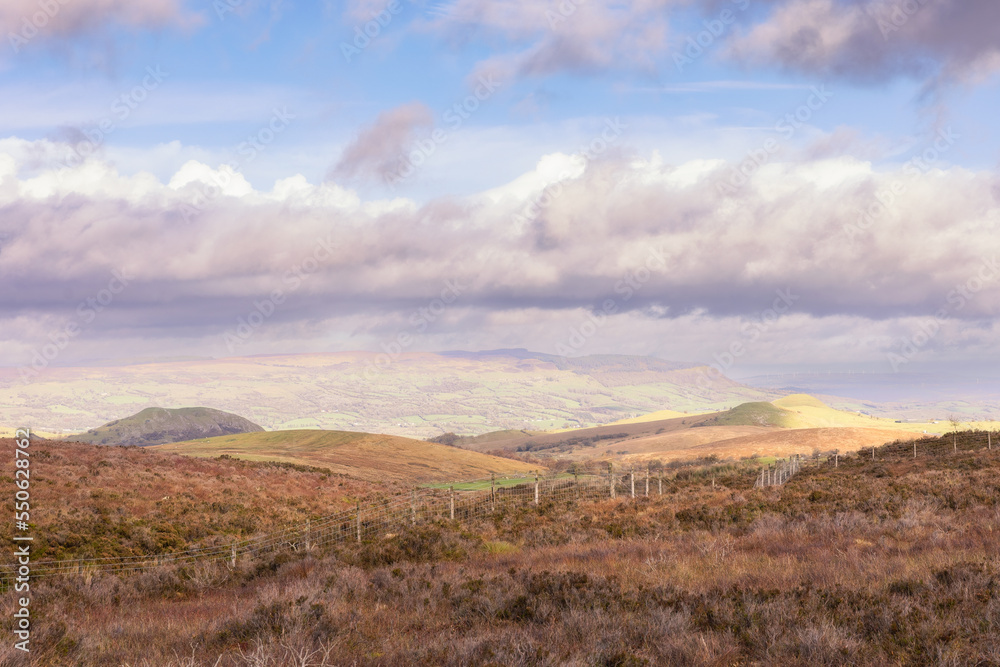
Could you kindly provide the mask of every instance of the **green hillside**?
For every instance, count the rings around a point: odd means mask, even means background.
[[[113,421],[79,435],[70,436],[65,439],[93,444],[113,445],[148,446],[206,437],[264,431],[262,427],[240,416],[211,408],[197,407],[171,409],[154,407],[147,408],[132,416]]]
[[[765,402],[751,402],[742,404],[698,423],[697,426],[755,426],[789,428],[793,427],[792,413],[771,403]]]

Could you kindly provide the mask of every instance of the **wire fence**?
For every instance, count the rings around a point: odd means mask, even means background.
[[[922,457],[940,457],[963,454],[992,449],[1000,434],[995,431],[974,430],[962,432],[953,432],[938,436],[930,436],[908,440],[897,440],[889,443],[863,448],[851,453],[842,454],[835,450],[821,454],[817,453],[811,457],[795,456],[765,468],[758,475],[754,487],[759,488],[783,484],[793,475],[800,472],[805,468],[837,468],[844,464],[857,464],[889,460],[918,459]],[[786,474],[791,467],[791,474]]]
[[[778,486],[782,485],[789,480],[792,476],[800,471],[802,464],[802,455],[793,455],[789,459],[776,461],[774,465],[766,466],[762,469],[754,485],[754,488],[762,488],[770,486]]]
[[[130,574],[167,566],[200,563],[227,562],[234,567],[242,559],[259,557],[284,551],[294,552],[385,537],[410,527],[446,521],[468,521],[486,518],[506,508],[521,507],[553,502],[590,502],[608,499],[664,495],[664,471],[639,470],[617,471],[609,463],[603,471],[591,466],[573,473],[544,476],[489,478],[458,483],[446,488],[421,487],[409,492],[359,503],[354,507],[256,536],[235,540],[215,536],[199,546],[182,551],[163,554],[31,561],[31,578],[59,575]],[[899,441],[858,451],[850,460],[928,456],[936,456],[991,448],[997,433],[975,431],[910,441]],[[836,451],[825,456],[804,457],[798,454],[760,470],[753,487],[760,488],[782,485],[806,467],[830,466],[838,467],[843,459]],[[0,584],[9,586],[17,575],[17,563],[9,562],[0,566]],[[732,469],[732,463],[706,470]]]
[[[140,572],[171,565],[224,562],[234,566],[242,559],[259,557],[283,551],[306,551],[339,543],[360,542],[390,535],[408,527],[444,521],[467,521],[485,518],[505,508],[555,502],[586,502],[618,497],[645,495],[664,492],[662,474],[654,480],[648,470],[644,473],[615,473],[610,467],[607,473],[583,472],[545,476],[490,478],[461,482],[446,488],[418,488],[406,493],[371,500],[323,517],[245,539],[227,540],[222,536],[211,537],[208,543],[182,551],[163,554],[31,561],[30,573],[32,578],[66,575],[124,574]],[[17,575],[17,564],[8,562],[0,570],[0,582],[9,585]]]

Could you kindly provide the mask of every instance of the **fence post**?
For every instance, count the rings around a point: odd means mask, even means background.
[[[839,467],[839,452],[835,452],[835,469]]]
[[[580,497],[580,492],[578,482],[578,472],[574,467],[574,496],[578,501]]]
[[[645,496],[648,497],[649,495],[649,470],[648,465],[646,469],[645,482]]]
[[[916,459],[917,457],[917,449],[916,440],[914,440],[913,443],[913,458]]]
[[[715,478],[715,474],[713,474],[712,479],[712,488],[715,489],[716,487]]]
[[[455,501],[454,486],[450,486],[450,519],[453,520],[455,519]]]
[[[235,543],[231,544],[231,567],[236,568],[237,554]]]
[[[362,538],[361,535],[361,524],[362,526],[361,517],[361,513],[360,502],[357,503],[356,518],[356,524],[357,540],[360,544]]]
[[[416,526],[417,519],[416,504],[416,489],[411,490],[411,525]]]
[[[307,518],[305,528],[304,545],[304,549],[307,553],[310,549],[310,541],[311,533],[310,520]]]
[[[495,473],[491,473],[491,503],[492,511],[496,512],[496,504],[495,481]]]
[[[630,486],[631,490],[630,494],[633,499],[636,497],[635,488],[634,469],[630,469]]]
[[[957,453],[957,434],[953,434],[953,440],[954,452]]]
[[[608,468],[610,484],[610,495],[611,499],[615,499],[616,495],[614,474],[613,471],[613,463],[609,461]]]
[[[658,481],[659,495],[661,496],[663,495],[662,486],[662,471],[658,472]]]
[[[872,461],[876,460],[875,459],[875,448],[873,445],[872,450]]]
[[[539,492],[539,476],[537,472],[535,474],[534,501],[535,505],[538,506],[539,504],[540,493]]]
[[[988,449],[991,449],[991,431],[988,431]]]

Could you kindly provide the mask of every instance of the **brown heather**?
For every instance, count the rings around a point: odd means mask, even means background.
[[[60,577],[34,583],[32,664],[96,666],[269,665],[649,665],[1000,664],[1000,452],[934,450],[922,441],[927,453],[914,461],[902,446],[840,459],[840,465],[809,466],[783,486],[753,491],[754,470],[719,471],[714,490],[708,476],[681,470],[665,486],[665,496],[510,509],[480,521],[424,525],[363,543],[242,560],[233,569],[221,563],[164,568],[131,576]],[[305,515],[340,499],[336,478],[317,485],[318,474],[286,469],[246,468],[238,485],[224,480],[237,464],[156,456],[137,451],[87,449],[71,493],[65,485],[75,464],[63,463],[58,474],[45,463],[39,502],[55,503],[36,531],[54,533],[77,507],[79,539],[99,541],[100,506],[117,521],[136,515],[160,522],[173,521],[179,534],[191,523],[210,525],[206,508],[234,493],[249,513],[263,512],[262,524]],[[92,498],[104,480],[116,479],[118,499]],[[166,508],[151,499],[158,494],[194,497]],[[139,479],[112,470],[126,465],[155,476]],[[3,664],[19,664],[8,643],[0,648]],[[14,601],[6,595],[2,623],[9,628]],[[172,489],[149,493],[142,487],[162,483]]]

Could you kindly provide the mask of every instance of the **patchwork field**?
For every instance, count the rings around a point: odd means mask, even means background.
[[[607,423],[660,410],[717,410],[742,402],[775,398],[779,393],[754,389],[723,378],[713,379],[694,365],[636,356],[598,355],[571,359],[519,350],[479,353],[403,353],[384,363],[386,355],[362,352],[260,356],[220,359],[200,359],[116,366],[70,368],[50,367],[26,384],[15,369],[0,369],[0,423],[12,427],[26,426],[55,433],[79,433],[150,407],[172,408],[202,405],[240,415],[269,430],[290,429],[354,430],[426,438],[449,432],[476,434],[505,429],[545,430]]]

